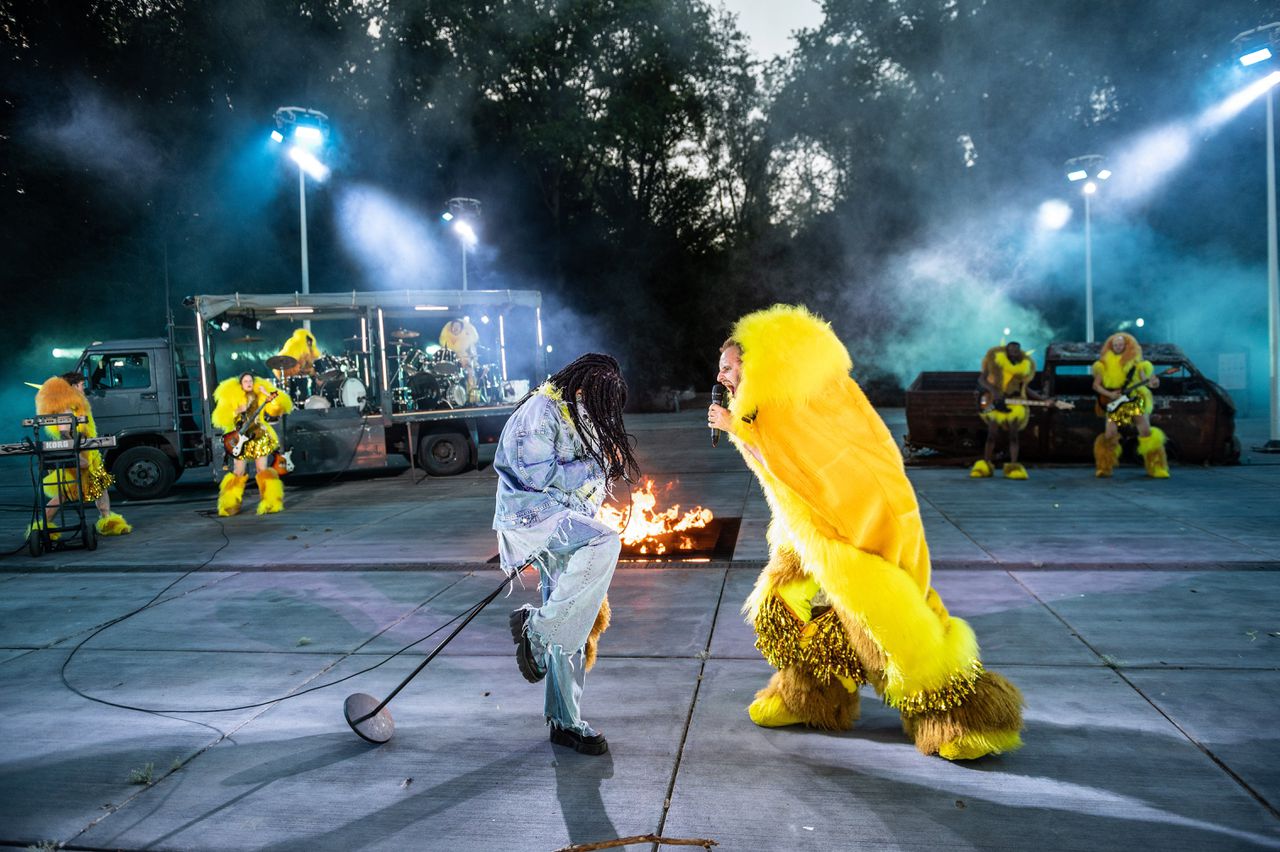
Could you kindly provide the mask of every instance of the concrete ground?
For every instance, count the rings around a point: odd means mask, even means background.
[[[701,412],[631,418],[647,473],[663,484],[664,500],[744,519],[729,563],[624,563],[611,587],[614,621],[589,680],[583,711],[610,738],[610,754],[591,759],[548,744],[542,718],[542,690],[518,677],[505,613],[535,595],[532,582],[486,609],[392,704],[396,737],[376,748],[355,737],[342,718],[342,701],[351,692],[384,695],[415,667],[443,632],[368,672],[389,654],[440,628],[495,587],[491,470],[440,481],[408,472],[323,484],[288,484],[286,513],[210,518],[211,480],[195,475],[166,502],[117,506],[137,529],[95,550],[8,557],[0,568],[0,849],[53,841],[74,849],[547,849],[647,833],[716,840],[720,849],[1239,849],[1280,848],[1280,749],[1273,719],[1280,693],[1280,524],[1276,524],[1280,467],[1261,455],[1232,468],[1174,468],[1171,481],[1149,481],[1133,466],[1102,482],[1084,468],[1033,469],[1028,482],[968,481],[961,469],[914,469],[943,599],[976,628],[987,664],[1017,682],[1028,699],[1023,750],[959,765],[919,755],[902,735],[896,715],[866,691],[859,726],[842,734],[754,727],[744,708],[770,674],[738,612],[763,562],[767,506],[732,450],[707,448]],[[0,491],[0,546],[17,543],[31,503],[25,469],[6,459]],[[108,706],[84,698],[170,711],[162,715]],[[194,715],[191,708],[242,708]]]

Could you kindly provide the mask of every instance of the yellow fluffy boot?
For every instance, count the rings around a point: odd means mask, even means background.
[[[239,513],[244,492],[248,479],[247,475],[238,475],[229,471],[223,478],[220,484],[217,506],[219,516],[226,517],[235,515]]]
[[[119,514],[113,512],[99,518],[95,525],[98,534],[104,536],[117,536],[132,533],[132,526]]]
[[[976,461],[970,470],[969,475],[972,478],[987,478],[993,475],[992,465],[983,459]]]
[[[1142,456],[1147,475],[1152,478],[1169,478],[1170,474],[1168,466],[1167,454],[1165,450],[1166,439],[1165,432],[1155,427],[1151,427],[1149,436],[1138,438],[1138,452]]]
[[[1020,691],[1002,676],[986,670],[975,684],[976,691],[959,705],[942,712],[928,713],[903,718],[903,730],[913,739],[919,751],[927,755],[935,753],[948,760],[969,760],[1016,749],[1022,746],[1020,734],[1023,725],[1021,709],[1024,703]]]
[[[256,474],[256,479],[260,494],[260,498],[257,510],[258,515],[280,512],[283,508],[283,485],[274,469],[268,468]]]
[[[1029,478],[1026,469],[1021,463],[1011,462],[1004,465],[1002,471],[1005,478],[1012,480],[1025,480]]]
[[[1110,477],[1115,467],[1118,463],[1121,452],[1119,435],[1109,437],[1104,432],[1096,438],[1094,445],[1094,455],[1096,467],[1095,475],[1099,478]]]
[[[762,727],[778,727],[801,724],[817,729],[838,731],[851,729],[859,714],[859,698],[855,684],[852,690],[847,687],[843,678],[836,678],[826,686],[797,667],[792,666],[775,673],[767,686],[758,692],[748,711],[751,721]]]

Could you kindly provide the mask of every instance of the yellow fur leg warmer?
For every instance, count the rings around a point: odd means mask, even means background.
[[[903,717],[903,729],[914,741],[919,751],[925,754],[936,754],[949,760],[967,760],[1017,749],[1022,745],[1020,734],[1023,725],[1021,709],[1024,703],[1020,691],[1001,675],[987,670],[975,684],[976,691],[960,704],[942,712]]]
[[[1099,478],[1110,477],[1119,460],[1121,449],[1118,435],[1110,438],[1104,432],[1096,438],[1094,445],[1094,454],[1096,469],[1095,475]]]
[[[1015,480],[1024,480],[1028,479],[1028,475],[1024,466],[1020,463],[1010,462],[1003,465],[1003,474],[1006,479]]]
[[[240,510],[244,490],[248,480],[247,474],[242,476],[229,472],[221,480],[217,505],[219,515],[224,517],[236,515]]]
[[[802,672],[798,667],[790,667],[775,673],[767,686],[758,692],[748,711],[753,722],[762,727],[778,727],[797,724],[803,724],[816,729],[837,731],[850,730],[859,716],[859,693],[849,690],[838,678],[826,685]]]
[[[107,515],[99,518],[95,525],[98,534],[105,536],[116,536],[128,534],[132,532],[132,527],[119,513],[111,513]]]
[[[611,619],[611,610],[607,595],[602,602],[586,643],[584,657],[586,671],[590,671],[596,662],[599,639],[609,626]]]
[[[980,459],[974,463],[969,473],[970,478],[987,478],[993,475],[992,466],[984,459]]]
[[[1138,452],[1142,456],[1147,475],[1153,478],[1170,478],[1167,455],[1165,448],[1166,440],[1165,432],[1155,427],[1151,427],[1149,436],[1138,438]]]
[[[255,474],[260,496],[257,512],[259,515],[279,512],[284,508],[283,499],[284,489],[278,475],[274,469],[268,468]]]

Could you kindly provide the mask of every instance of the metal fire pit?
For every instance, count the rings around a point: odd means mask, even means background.
[[[734,517],[727,518],[715,517],[705,527],[650,537],[643,542],[631,545],[623,544],[619,561],[656,561],[675,562],[693,560],[706,560],[729,561],[732,557],[742,519]],[[679,549],[679,543],[688,538],[694,546],[689,549]],[[665,545],[665,552],[660,554],[655,552],[659,545]],[[645,548],[646,552],[641,552],[641,547]]]

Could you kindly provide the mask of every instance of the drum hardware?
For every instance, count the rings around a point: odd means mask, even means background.
[[[232,343],[241,344],[245,344],[262,342],[264,338],[248,335],[230,340]],[[285,358],[289,356],[281,356]]]
[[[403,328],[392,331],[389,336],[400,340],[416,338],[420,336],[420,332],[404,329]]]

